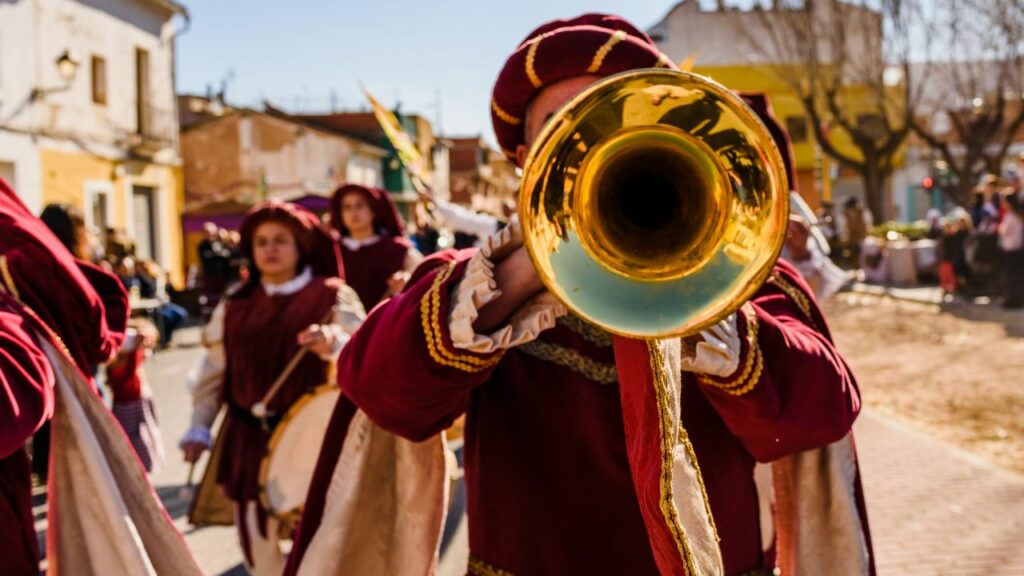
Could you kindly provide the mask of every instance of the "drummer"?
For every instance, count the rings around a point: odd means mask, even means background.
[[[400,292],[412,272],[424,258],[404,236],[404,223],[394,202],[386,191],[354,184],[346,184],[339,187],[333,194],[330,205],[332,225],[340,236],[340,247],[346,267],[346,281],[358,292],[365,309],[370,310],[381,301]]]
[[[252,275],[218,306],[204,332],[205,355],[187,381],[193,396],[192,426],[179,443],[186,461],[194,463],[211,444],[210,428],[222,404],[226,405],[227,417],[220,433],[224,435],[220,461],[209,463],[216,469],[216,480],[235,507],[235,522],[249,572],[258,575],[280,574],[283,566],[278,522],[269,516],[259,501],[258,472],[273,429],[290,406],[306,392],[324,383],[328,364],[334,361],[365,315],[357,294],[339,278],[342,271],[336,242],[319,225],[315,216],[301,207],[272,200],[251,209],[242,225],[240,248],[253,267]],[[266,397],[268,391],[302,347],[308,351],[271,399]]]

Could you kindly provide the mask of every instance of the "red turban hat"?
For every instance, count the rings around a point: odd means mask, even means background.
[[[301,261],[310,266],[314,275],[324,277],[343,277],[343,268],[339,250],[331,235],[321,227],[319,219],[311,212],[298,205],[277,200],[271,200],[255,206],[249,210],[241,228],[240,250],[251,263],[253,259],[253,237],[256,230],[261,224],[271,221],[278,222],[288,227],[294,235],[299,252]]]
[[[586,14],[569,20],[555,20],[543,25],[530,33],[507,60],[495,83],[491,105],[492,122],[499,145],[506,156],[515,163],[516,146],[524,143],[525,114],[530,101],[545,86],[576,76],[591,75],[606,76],[633,69],[654,67],[675,68],[674,64],[660,52],[648,35],[620,17],[601,14]]]
[[[347,235],[342,218],[342,202],[344,197],[350,194],[359,194],[365,198],[374,216],[375,232],[383,232],[395,238],[403,238],[405,229],[403,220],[394,202],[389,193],[383,190],[355,184],[344,184],[335,191],[330,202],[331,225],[343,235]]]

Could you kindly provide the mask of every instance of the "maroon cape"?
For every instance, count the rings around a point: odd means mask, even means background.
[[[41,334],[46,328],[57,334],[80,369],[88,374],[92,365],[109,360],[123,340],[128,314],[127,295],[116,278],[89,264],[76,260],[44,224],[29,212],[7,183],[0,179],[0,291],[0,399],[0,554],[6,574],[37,574],[38,553],[31,509],[31,480],[28,458],[21,446],[53,412],[52,371],[31,334]],[[16,302],[26,305],[34,314],[30,318]]]
[[[445,430],[460,414],[466,413],[465,460],[470,542],[474,565],[527,574],[582,573],[656,574],[661,563],[653,527],[645,525],[627,452],[623,399],[615,382],[615,363],[628,341],[615,342],[607,335],[570,318],[542,334],[536,343],[507,351],[503,356],[454,351],[447,328],[452,289],[463,275],[468,254],[447,252],[425,261],[401,295],[374,311],[342,353],[338,375],[344,392],[381,427],[416,441]],[[780,260],[772,279],[738,315],[741,336],[747,343],[751,313],[758,328],[753,341],[743,346],[740,368],[730,379],[712,379],[683,374],[683,419],[703,474],[727,573],[738,574],[771,563],[762,552],[753,464],[823,446],[846,436],[861,406],[855,379],[834,347],[809,289],[791,266]],[[287,574],[294,574],[319,523],[324,498],[354,406],[343,401],[336,411],[311,489]],[[759,371],[746,368],[759,357],[763,362]],[[471,365],[451,359],[472,357]]]

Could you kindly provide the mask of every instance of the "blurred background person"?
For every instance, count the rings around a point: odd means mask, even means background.
[[[1003,215],[998,227],[999,247],[1003,257],[1003,307],[1014,309],[1024,307],[1024,211],[1018,195],[1011,189],[1007,189],[1001,196]]]
[[[404,235],[404,224],[395,204],[386,191],[354,184],[346,184],[337,188],[330,201],[331,225],[339,234],[345,280],[358,294],[366,310],[370,310],[382,300],[400,292],[411,273],[422,260],[423,256]]]
[[[148,473],[152,473],[160,467],[164,461],[163,445],[153,395],[144,373],[143,364],[152,354],[159,340],[156,326],[148,320],[135,318],[129,321],[125,342],[106,369],[107,380],[112,396],[111,411],[125,432],[142,465]]]

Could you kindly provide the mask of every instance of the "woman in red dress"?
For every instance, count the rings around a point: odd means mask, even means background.
[[[216,464],[216,479],[235,506],[235,521],[251,574],[280,574],[284,560],[278,545],[278,524],[259,503],[258,471],[274,427],[297,399],[325,382],[326,370],[365,315],[356,293],[339,278],[341,271],[336,245],[312,214],[296,205],[270,201],[252,209],[241,227],[241,249],[254,268],[251,277],[218,306],[204,332],[204,342],[209,350],[188,382],[193,392],[194,409],[191,428],[180,442],[186,461],[194,462],[211,443],[210,428],[222,404],[226,407],[222,458]],[[272,399],[264,400],[267,391],[302,347],[309,350]],[[265,402],[266,411],[253,410],[254,405]]]
[[[398,293],[423,257],[404,236],[404,224],[393,201],[386,191],[353,184],[346,184],[336,190],[331,200],[331,223],[340,235],[340,247],[346,267],[346,281],[358,294],[367,311],[384,299]]]

